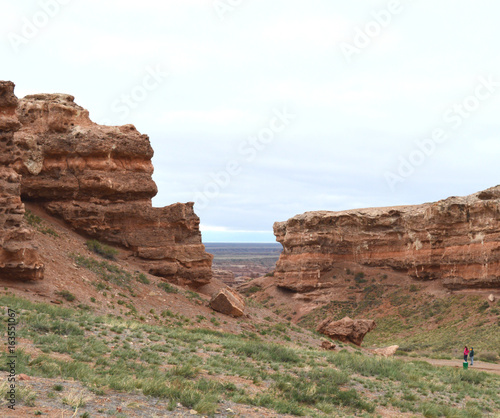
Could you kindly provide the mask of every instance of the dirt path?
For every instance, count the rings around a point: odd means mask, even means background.
[[[424,361],[436,366],[445,366],[458,368],[462,369],[462,361],[458,360],[431,359],[429,358],[411,358],[411,361],[417,360],[420,361]],[[500,375],[500,364],[496,364],[479,361],[475,361],[472,367],[469,362],[469,369],[483,371],[493,373]],[[410,359],[403,357],[397,357],[403,360],[409,361]]]

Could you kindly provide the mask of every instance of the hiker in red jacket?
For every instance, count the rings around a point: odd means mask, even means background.
[[[464,362],[468,362],[468,358],[469,350],[467,346],[465,346],[464,351]]]

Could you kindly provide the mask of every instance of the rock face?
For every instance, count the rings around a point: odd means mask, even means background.
[[[316,331],[333,339],[345,342],[350,342],[360,346],[366,334],[375,328],[375,321],[371,320],[354,320],[348,317],[345,317],[338,321],[334,321],[331,319],[326,319],[319,324]]]
[[[33,201],[43,207],[51,214],[61,218],[77,231],[93,238],[131,250],[141,265],[152,274],[163,277],[177,284],[202,285],[210,282],[212,256],[205,252],[199,228],[199,219],[194,212],[192,203],[182,204],[178,203],[164,208],[153,208],[151,200],[157,193],[157,187],[152,178],[153,168],[151,160],[153,153],[148,136],[140,134],[133,125],[114,127],[97,125],[90,120],[88,111],[77,105],[72,96],[63,94],[41,94],[24,97],[11,111],[11,117],[19,119],[18,129],[13,138],[17,153],[10,153],[10,165],[21,176],[21,196],[24,201]]]
[[[453,197],[437,202],[420,205],[352,210],[337,212],[308,212],[274,224],[274,233],[284,249],[277,264],[275,275],[279,286],[298,292],[303,292],[318,288],[332,286],[331,279],[324,279],[330,269],[338,262],[346,261],[368,266],[389,268],[406,273],[416,280],[440,280],[443,286],[451,289],[470,288],[500,288],[500,185],[466,197]]]
[[[244,315],[244,311],[245,305],[244,299],[236,292],[228,288],[222,288],[212,296],[209,304],[211,308],[218,312],[235,317],[239,317]]]
[[[14,92],[14,84],[10,82],[0,82],[0,279],[25,281],[30,280],[38,280],[43,278],[44,266],[37,252],[30,243],[33,233],[23,222],[25,210],[21,198],[21,178],[11,166],[13,156],[21,153],[14,142],[14,134],[21,126],[16,115],[16,110],[18,102]]]

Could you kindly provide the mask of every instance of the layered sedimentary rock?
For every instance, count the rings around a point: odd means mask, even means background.
[[[437,202],[420,205],[352,210],[337,212],[308,212],[274,224],[274,233],[284,250],[277,264],[275,275],[279,286],[298,292],[308,291],[317,288],[332,286],[332,277],[327,274],[338,262],[352,262],[367,266],[390,268],[405,273],[417,280],[440,280],[443,286],[453,289],[466,288],[500,288],[500,185],[466,197],[453,197]]]
[[[243,297],[233,290],[229,288],[222,288],[217,292],[213,295],[209,303],[210,307],[216,311],[221,313],[235,317],[240,317],[244,315],[245,303]]]
[[[18,151],[11,159],[11,165],[21,176],[21,194],[23,201],[33,201],[45,208],[50,214],[60,217],[77,231],[93,238],[131,250],[133,254],[149,272],[179,284],[202,285],[210,282],[212,257],[205,252],[199,229],[199,219],[194,212],[192,203],[182,204],[178,203],[164,208],[153,208],[151,200],[157,193],[157,187],[152,179],[153,167],[151,160],[153,153],[148,136],[140,134],[133,125],[114,127],[97,125],[90,120],[88,111],[77,105],[72,96],[63,94],[38,94],[20,99],[15,112],[20,123],[20,128],[14,135],[14,143]]]
[[[360,319],[354,320],[348,317],[344,317],[343,319],[336,321],[330,318],[323,321],[317,326],[317,332],[326,335],[332,339],[344,342],[350,342],[360,346],[366,334],[371,331],[376,327],[375,321],[371,320]]]
[[[14,84],[10,82],[0,82],[0,279],[19,280],[23,281],[43,279],[44,266],[37,252],[30,243],[33,233],[23,222],[25,210],[21,198],[21,178],[11,166],[14,156],[21,154],[14,141],[14,134],[21,126],[16,115],[17,99],[14,93]]]

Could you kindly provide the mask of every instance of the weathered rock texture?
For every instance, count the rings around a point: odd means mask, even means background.
[[[37,252],[30,243],[33,233],[23,222],[25,209],[21,199],[21,178],[11,166],[13,156],[21,153],[14,142],[14,134],[21,126],[16,115],[17,99],[14,93],[14,83],[0,81],[0,278],[4,279],[25,281],[43,279],[44,266]]]
[[[145,269],[151,273],[179,284],[202,285],[210,282],[212,257],[205,252],[199,229],[199,219],[194,212],[192,203],[182,204],[178,203],[164,208],[153,208],[151,200],[157,193],[157,187],[152,178],[153,168],[151,160],[153,153],[148,136],[140,134],[133,125],[114,127],[97,125],[90,120],[88,111],[75,104],[73,96],[62,94],[42,94],[24,97],[9,115],[20,120],[20,128],[14,135],[15,154],[10,154],[12,167],[21,175],[21,196],[24,201],[33,201],[45,208],[50,214],[60,217],[77,231],[93,238],[131,250]]]
[[[213,295],[209,303],[210,307],[216,311],[221,313],[235,317],[240,317],[244,315],[245,303],[243,298],[235,291],[231,289],[227,288],[222,288],[217,292]]]
[[[348,317],[345,317],[338,321],[328,318],[320,323],[317,328],[317,332],[326,335],[332,339],[344,342],[350,342],[360,346],[366,334],[375,328],[375,321],[362,319],[354,320]]]
[[[337,263],[345,261],[367,266],[390,268],[407,274],[417,280],[440,280],[443,286],[451,289],[468,288],[500,288],[500,185],[467,197],[453,197],[437,202],[420,205],[352,210],[337,212],[308,212],[285,221],[274,224],[274,233],[284,250],[277,264],[275,275],[279,286],[298,292],[303,292],[318,288],[332,286],[332,278],[327,273]]]

